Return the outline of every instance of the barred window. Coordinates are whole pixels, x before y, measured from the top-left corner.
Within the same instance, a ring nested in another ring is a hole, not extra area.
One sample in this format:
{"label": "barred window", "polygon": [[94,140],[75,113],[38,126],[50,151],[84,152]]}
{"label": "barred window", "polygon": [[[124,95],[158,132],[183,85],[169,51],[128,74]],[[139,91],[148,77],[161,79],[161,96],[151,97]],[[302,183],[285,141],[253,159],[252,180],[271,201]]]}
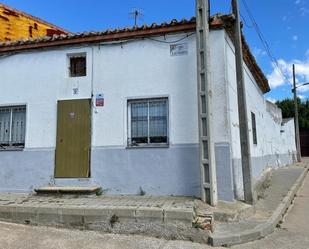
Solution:
{"label": "barred window", "polygon": [[6,149],[12,147],[18,147],[23,148],[25,143],[25,135],[26,113],[26,106],[14,106],[12,107],[0,107],[0,149]]}
{"label": "barred window", "polygon": [[157,99],[152,99],[132,100],[128,101],[128,110],[129,126],[128,135],[129,133],[128,143],[129,146],[157,145],[168,145],[168,98],[155,98]]}
{"label": "barred window", "polygon": [[69,69],[70,73],[70,77],[79,77],[86,76],[86,55],[82,54],[80,55],[70,55],[69,57],[70,63],[70,67]]}

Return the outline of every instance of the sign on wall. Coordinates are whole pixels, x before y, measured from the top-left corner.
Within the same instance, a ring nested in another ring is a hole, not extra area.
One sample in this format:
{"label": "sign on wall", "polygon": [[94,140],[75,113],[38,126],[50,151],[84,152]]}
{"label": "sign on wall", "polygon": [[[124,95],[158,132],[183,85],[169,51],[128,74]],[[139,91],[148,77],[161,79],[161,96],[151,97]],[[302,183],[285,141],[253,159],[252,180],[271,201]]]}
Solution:
{"label": "sign on wall", "polygon": [[104,105],[104,94],[96,94],[96,99],[95,104],[96,102],[96,107],[103,107]]}
{"label": "sign on wall", "polygon": [[188,43],[183,43],[179,44],[171,44],[170,47],[170,55],[173,56],[179,56],[188,55]]}

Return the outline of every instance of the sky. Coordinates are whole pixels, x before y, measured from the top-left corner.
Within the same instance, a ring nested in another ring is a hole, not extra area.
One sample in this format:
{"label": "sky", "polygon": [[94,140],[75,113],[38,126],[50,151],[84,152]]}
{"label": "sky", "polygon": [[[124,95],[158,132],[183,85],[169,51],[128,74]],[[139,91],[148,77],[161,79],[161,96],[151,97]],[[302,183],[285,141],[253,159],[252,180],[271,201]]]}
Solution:
{"label": "sky", "polygon": [[[269,100],[274,101],[292,97],[291,89],[292,75],[292,65],[295,64],[298,84],[309,82],[309,34],[308,30],[309,16],[309,0],[239,0],[241,14],[244,25],[243,31],[250,48],[262,70],[268,79],[272,90],[266,96]],[[5,4],[33,15],[73,32],[92,31],[104,30],[110,28],[133,26],[134,21],[129,14],[135,8],[139,9],[143,14],[139,21],[140,26],[145,23],[150,24],[154,22],[158,23],[175,19],[190,18],[195,15],[195,0],[72,0],[0,0]],[[231,0],[210,0],[212,14],[219,13],[229,13],[231,9]],[[261,41],[252,21],[252,15],[261,32],[272,56],[271,59]],[[298,94],[302,100],[309,98],[309,86],[298,88]],[[251,17],[248,13],[245,4],[247,4]]]}

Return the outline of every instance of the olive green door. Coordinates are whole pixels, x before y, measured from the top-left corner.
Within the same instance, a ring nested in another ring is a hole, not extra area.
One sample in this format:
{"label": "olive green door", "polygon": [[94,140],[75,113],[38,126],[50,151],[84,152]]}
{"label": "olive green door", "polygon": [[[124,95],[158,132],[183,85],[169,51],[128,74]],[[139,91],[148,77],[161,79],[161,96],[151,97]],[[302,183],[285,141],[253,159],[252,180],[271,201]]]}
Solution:
{"label": "olive green door", "polygon": [[90,115],[91,113],[91,101],[88,99],[84,99],[80,100],[70,100],[58,101],[57,114],[57,139],[56,144],[55,177],[58,178],[85,178],[90,177],[90,161],[91,127]]}

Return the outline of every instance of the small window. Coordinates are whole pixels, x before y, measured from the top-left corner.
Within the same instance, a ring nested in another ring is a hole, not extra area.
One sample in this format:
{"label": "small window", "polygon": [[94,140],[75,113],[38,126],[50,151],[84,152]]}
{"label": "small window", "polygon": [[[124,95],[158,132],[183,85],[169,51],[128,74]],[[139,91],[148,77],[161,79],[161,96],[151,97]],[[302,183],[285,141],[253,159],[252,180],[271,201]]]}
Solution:
{"label": "small window", "polygon": [[252,127],[253,140],[253,144],[257,145],[257,135],[256,124],[256,120],[255,115],[252,111],[251,113]]}
{"label": "small window", "polygon": [[69,56],[70,64],[69,73],[70,71],[70,77],[79,77],[86,76],[86,55],[76,55],[74,56]]}
{"label": "small window", "polygon": [[128,132],[129,136],[128,141],[128,146],[145,146],[168,145],[168,98],[157,98],[155,99],[132,100],[128,101],[128,108],[129,128]]}
{"label": "small window", "polygon": [[0,107],[0,149],[23,148],[25,143],[25,135],[26,113],[26,106],[15,106],[13,107]]}

